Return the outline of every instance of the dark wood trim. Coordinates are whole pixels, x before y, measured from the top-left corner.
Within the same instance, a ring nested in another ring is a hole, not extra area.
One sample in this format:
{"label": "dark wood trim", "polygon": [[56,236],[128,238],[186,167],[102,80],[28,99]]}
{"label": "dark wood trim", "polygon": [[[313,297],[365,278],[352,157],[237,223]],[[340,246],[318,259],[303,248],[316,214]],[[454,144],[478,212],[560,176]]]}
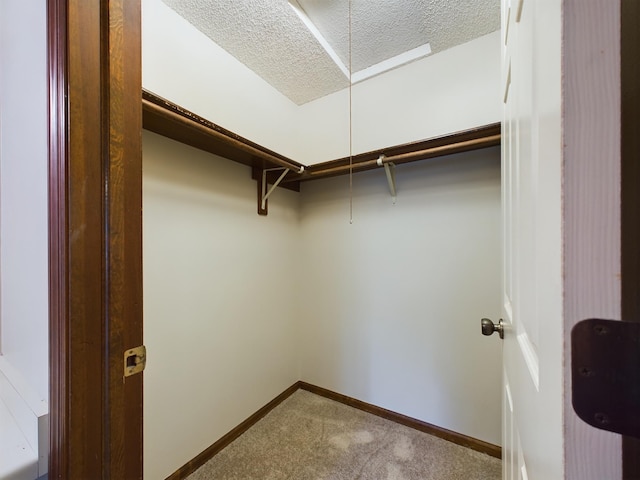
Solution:
{"label": "dark wood trim", "polygon": [[141,240],[141,117],[139,108],[126,108],[140,103],[141,78],[140,51],[140,0],[48,0],[49,76],[49,126],[50,326],[50,479],[142,479],[142,377],[123,380],[123,354],[130,341],[137,342],[142,337]]}
{"label": "dark wood trim", "polygon": [[[66,82],[68,116],[66,125],[60,125],[67,147],[64,158],[58,160],[66,172],[65,197],[66,203],[57,207],[66,210],[67,222],[65,234],[67,263],[64,267],[67,275],[67,316],[56,326],[60,329],[55,334],[65,338],[67,351],[55,354],[60,363],[56,370],[65,372],[67,379],[64,391],[60,392],[66,404],[65,440],[67,457],[60,462],[67,466],[66,471],[51,471],[52,478],[104,478],[105,448],[108,438],[103,417],[105,396],[104,313],[104,243],[103,180],[102,81],[101,4],[94,1],[66,0],[66,13],[67,37],[67,73]],[[54,439],[60,436],[52,433]],[[54,378],[52,384],[59,380]]]}
{"label": "dark wood trim", "polygon": [[497,458],[502,458],[502,451],[501,447],[406,416],[376,406],[302,381],[298,381],[217,441],[167,478],[166,480],[181,480],[185,479],[250,428],[300,388],[307,391],[392,421],[465,447],[484,453]]}
{"label": "dark wood trim", "polygon": [[298,382],[299,388],[372,414],[417,430],[443,439],[462,446],[484,453],[497,458],[502,458],[502,448],[496,445],[424,422],[420,420],[410,417],[376,406],[330,390],[300,381]]}
{"label": "dark wood trim", "polygon": [[[256,167],[252,167],[252,178],[256,181],[257,187],[257,211],[258,215],[264,216],[268,215],[268,198],[265,204],[265,209],[262,208],[262,195],[263,197],[262,181],[263,169]],[[298,185],[298,190],[299,192],[299,182]],[[270,183],[273,184],[273,182]]]}
{"label": "dark wood trim", "polygon": [[106,190],[104,199],[105,223],[104,243],[106,249],[105,256],[106,316],[105,323],[106,347],[108,359],[106,384],[108,446],[106,450],[107,479],[143,479],[143,374],[124,377],[124,351],[143,345],[142,232],[142,111],[132,106],[140,105],[142,84],[141,64],[142,60],[141,0],[103,0],[105,11],[103,38],[108,38],[108,50],[104,53],[109,65],[103,72],[104,93],[109,97],[102,108],[106,116],[103,132],[109,134],[104,140],[109,153],[103,159]]}
{"label": "dark wood trim", "polygon": [[50,374],[49,413],[50,446],[49,457],[49,479],[67,479],[69,452],[69,415],[67,359],[68,351],[67,331],[69,282],[68,276],[67,235],[67,176],[66,165],[68,144],[66,135],[67,111],[67,9],[66,0],[47,0],[48,68],[48,87],[49,95],[48,116],[48,150],[49,256],[49,367]]}
{"label": "dark wood trim", "polygon": [[497,123],[420,141],[376,150],[353,156],[351,164],[348,157],[309,166],[300,177],[301,181],[310,180],[348,174],[351,167],[355,173],[379,168],[377,161],[380,156],[384,155],[387,161],[399,164],[424,160],[437,157],[500,145],[501,139],[501,123]]}
{"label": "dark wood trim", "polygon": [[[248,166],[260,168],[287,167],[297,172],[303,165],[223,128],[180,106],[148,91],[142,90],[143,125],[145,129],[199,149],[209,152]],[[294,187],[299,191],[299,186]]]}
{"label": "dark wood trim", "polygon": [[[260,169],[281,166],[297,171],[302,165],[306,168],[302,174],[292,173],[281,183],[281,187],[299,190],[299,182],[348,174],[351,168],[348,157],[307,166],[286,157],[248,140],[193,113],[172,102],[143,89],[143,124],[146,129],[188,145],[252,167]],[[353,156],[352,161],[353,169],[355,173],[378,168],[377,159],[382,155],[397,164],[412,162],[457,153],[500,145],[501,127],[499,122],[418,142],[409,143],[368,152]],[[270,175],[270,180],[277,175]]]}
{"label": "dark wood trim", "polygon": [[621,173],[622,183],[621,190],[622,202],[622,320],[633,321],[640,321],[640,123],[640,67],[637,60],[640,56],[640,3],[636,0],[623,0],[621,13],[622,21],[622,45],[621,80],[622,96],[621,100],[622,128],[621,150],[622,169]]}
{"label": "dark wood trim", "polygon": [[276,407],[299,389],[299,382],[297,382],[253,414],[197,456],[168,477],[166,480],[181,480],[186,478],[241,435],[254,425]]}
{"label": "dark wood trim", "polygon": [[[621,126],[622,130],[621,147],[621,173],[622,183],[621,187],[622,205],[621,217],[622,231],[621,257],[622,273],[622,303],[621,308],[623,320],[640,322],[640,137],[640,67],[637,60],[640,56],[640,3],[636,0],[621,0]],[[623,436],[623,480],[640,480],[640,439]]]}

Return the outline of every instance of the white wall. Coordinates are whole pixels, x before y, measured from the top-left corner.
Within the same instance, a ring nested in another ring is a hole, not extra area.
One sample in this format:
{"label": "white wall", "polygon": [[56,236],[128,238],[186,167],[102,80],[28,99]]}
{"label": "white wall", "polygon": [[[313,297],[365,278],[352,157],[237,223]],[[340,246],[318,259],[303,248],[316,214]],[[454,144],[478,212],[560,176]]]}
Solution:
{"label": "white wall", "polygon": [[47,472],[48,442],[48,221],[47,77],[46,0],[1,0],[0,5],[0,410],[0,429],[3,433],[0,457],[0,477],[34,478]]}
{"label": "white wall", "polygon": [[[145,88],[182,106],[221,126],[304,164],[311,164],[349,156],[349,97],[346,89],[298,107],[159,0],[143,0],[143,84]],[[500,33],[494,32],[475,40],[417,61],[354,85],[353,90],[353,152],[357,154],[375,149],[426,139],[500,121]]]}
{"label": "white wall", "polygon": [[[397,167],[398,203],[392,207],[383,170],[355,176],[355,224],[348,225],[348,179],[342,177],[304,184],[302,194],[276,189],[267,218],[256,215],[256,190],[248,168],[144,132],[144,242],[145,342],[151,355],[145,374],[145,469],[147,478],[165,478],[294,382],[299,379],[468,435],[500,445],[500,341],[480,336],[480,318],[500,316],[500,177],[498,148]],[[143,86],[222,126],[305,164],[346,156],[348,149],[348,99],[346,90],[298,107],[252,73],[158,0],[143,0]],[[500,121],[499,74],[499,32],[376,77],[354,87],[354,153],[421,139]]]}
{"label": "white wall", "polygon": [[382,169],[354,176],[354,225],[349,225],[348,178],[340,177],[303,184],[302,194],[278,189],[270,199],[269,217],[257,216],[255,184],[247,167],[182,145],[149,132],[144,132],[144,273],[145,343],[151,354],[145,374],[145,478],[165,478],[299,379],[483,440],[500,445],[500,380],[501,342],[480,336],[479,318],[500,316],[500,172],[498,147],[397,167],[398,204],[392,205]]}
{"label": "white wall", "polygon": [[0,4],[0,130],[0,190],[1,334],[1,352],[28,381],[42,399],[48,399],[48,230],[47,167],[48,163],[47,134],[46,5],[44,0],[35,1],[3,0]]}
{"label": "white wall", "polygon": [[340,177],[303,184],[301,214],[301,244],[306,248],[300,265],[303,270],[300,339],[301,376],[302,380],[495,444],[500,444],[500,421],[501,343],[497,337],[485,338],[480,334],[480,318],[487,317],[497,320],[500,316],[500,155],[497,147],[397,167],[398,202],[393,206],[382,169],[354,176],[354,224],[349,224],[348,179]]}
{"label": "white wall", "polygon": [[501,121],[502,112],[500,101],[500,32],[496,31],[472,41],[428,57],[370,79],[353,87],[353,133],[354,151],[358,153],[439,136]]}
{"label": "white wall", "polygon": [[248,167],[199,151],[145,131],[143,136],[144,314],[144,336],[149,355],[144,381],[145,477],[151,479],[165,478],[299,379],[299,370],[296,356],[297,290],[301,247],[299,243],[299,193],[279,189],[269,198],[269,217],[257,216],[256,187]]}
{"label": "white wall", "polygon": [[289,144],[294,132],[296,105],[285,97],[190,24],[160,0],[142,0],[142,64],[143,84],[145,88],[182,106],[233,132],[285,155],[293,155]]}

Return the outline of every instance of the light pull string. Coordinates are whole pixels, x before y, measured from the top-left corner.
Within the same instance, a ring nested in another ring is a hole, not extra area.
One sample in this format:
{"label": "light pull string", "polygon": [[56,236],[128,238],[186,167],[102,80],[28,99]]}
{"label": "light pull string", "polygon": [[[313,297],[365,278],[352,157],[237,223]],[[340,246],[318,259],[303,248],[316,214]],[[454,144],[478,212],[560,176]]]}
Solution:
{"label": "light pull string", "polygon": [[348,0],[348,31],[349,53],[349,218],[350,224],[353,224],[353,138],[352,115],[352,37],[352,0]]}

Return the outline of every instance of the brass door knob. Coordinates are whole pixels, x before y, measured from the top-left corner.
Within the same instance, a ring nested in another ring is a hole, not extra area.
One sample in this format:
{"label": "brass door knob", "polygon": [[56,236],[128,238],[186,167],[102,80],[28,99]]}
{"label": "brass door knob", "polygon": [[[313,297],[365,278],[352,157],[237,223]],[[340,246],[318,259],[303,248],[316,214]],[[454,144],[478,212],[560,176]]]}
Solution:
{"label": "brass door knob", "polygon": [[484,317],[481,321],[481,326],[482,334],[486,336],[491,336],[494,332],[498,332],[501,339],[505,338],[504,337],[504,333],[503,322],[501,318],[497,324],[493,324],[495,323],[491,320]]}

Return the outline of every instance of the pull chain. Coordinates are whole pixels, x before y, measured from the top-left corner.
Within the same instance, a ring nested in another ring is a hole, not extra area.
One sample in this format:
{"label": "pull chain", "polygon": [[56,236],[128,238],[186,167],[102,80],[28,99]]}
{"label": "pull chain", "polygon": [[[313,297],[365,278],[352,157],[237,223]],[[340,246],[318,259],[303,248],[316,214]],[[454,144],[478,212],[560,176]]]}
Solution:
{"label": "pull chain", "polygon": [[353,138],[352,115],[352,0],[348,0],[348,32],[349,54],[349,212],[350,224],[353,224]]}

